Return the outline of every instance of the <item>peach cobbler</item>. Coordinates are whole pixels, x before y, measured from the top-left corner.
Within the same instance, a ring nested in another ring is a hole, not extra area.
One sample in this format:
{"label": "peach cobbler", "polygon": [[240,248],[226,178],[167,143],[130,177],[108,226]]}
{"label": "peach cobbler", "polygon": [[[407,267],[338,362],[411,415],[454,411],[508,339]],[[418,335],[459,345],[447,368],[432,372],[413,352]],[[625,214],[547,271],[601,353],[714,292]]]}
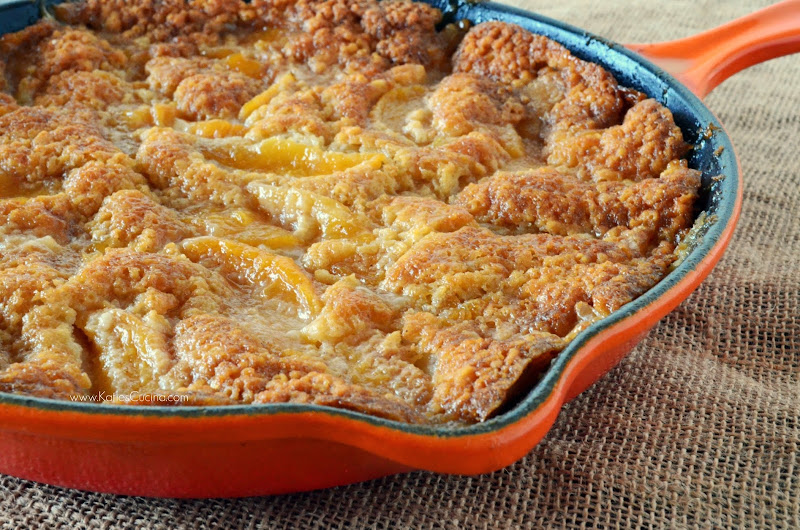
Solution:
{"label": "peach cobbler", "polygon": [[293,402],[327,405],[411,423],[475,423],[489,418],[534,382],[577,333],[648,290],[667,274],[678,258],[677,247],[693,223],[700,178],[682,159],[688,148],[668,109],[638,92],[623,88],[600,66],[577,59],[559,44],[504,22],[442,24],[438,9],[404,0],[194,0],[86,0],[61,5],[41,21],[0,41],[0,391],[60,399],[97,395],[179,395],[192,405]]}

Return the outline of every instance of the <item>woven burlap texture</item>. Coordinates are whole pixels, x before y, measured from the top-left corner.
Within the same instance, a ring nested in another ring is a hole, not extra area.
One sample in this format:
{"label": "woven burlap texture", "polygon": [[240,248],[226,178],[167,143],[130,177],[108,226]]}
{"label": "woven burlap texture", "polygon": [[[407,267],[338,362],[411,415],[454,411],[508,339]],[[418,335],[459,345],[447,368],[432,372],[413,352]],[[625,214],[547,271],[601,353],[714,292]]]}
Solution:
{"label": "woven burlap texture", "polygon": [[[417,472],[356,485],[287,496],[232,500],[182,501],[120,497],[65,490],[0,475],[0,522],[3,528],[313,528],[371,527],[493,528],[542,527],[566,528],[621,527],[800,527],[800,155],[800,55],[759,65],[730,79],[707,98],[707,104],[724,122],[737,148],[745,178],[744,210],[734,240],[722,261],[700,288],[670,315],[618,367],[564,408],[554,428],[526,458],[509,468],[485,476],[463,477]],[[567,22],[619,42],[651,42],[689,35],[768,5],[766,1],[615,1],[567,0],[557,3],[534,0],[511,0],[514,4]]]}

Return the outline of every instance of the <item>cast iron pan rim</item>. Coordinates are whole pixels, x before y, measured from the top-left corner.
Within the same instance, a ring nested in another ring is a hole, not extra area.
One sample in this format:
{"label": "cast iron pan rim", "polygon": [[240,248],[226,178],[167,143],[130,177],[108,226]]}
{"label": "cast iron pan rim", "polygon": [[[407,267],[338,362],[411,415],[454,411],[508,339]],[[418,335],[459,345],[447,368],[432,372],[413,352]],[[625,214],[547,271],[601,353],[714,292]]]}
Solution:
{"label": "cast iron pan rim", "polygon": [[[738,168],[732,143],[719,121],[696,96],[673,77],[643,58],[621,46],[582,30],[555,20],[507,6],[489,2],[477,3],[423,0],[443,10],[446,20],[468,19],[476,23],[491,20],[500,20],[514,23],[559,41],[579,57],[596,61],[612,72],[621,83],[630,86],[638,83],[622,83],[627,73],[648,75],[661,84],[661,94],[654,90],[659,86],[634,87],[663,102],[684,102],[696,124],[709,127],[713,134],[697,142],[712,141],[718,166],[725,177],[710,190],[706,212],[712,214],[714,219],[698,243],[675,269],[645,294],[584,330],[558,356],[532,390],[509,411],[479,424],[455,428],[443,426],[415,425],[380,418],[357,412],[316,405],[282,403],[278,404],[180,407],[153,406],[105,405],[48,399],[0,392],[0,405],[17,406],[42,410],[118,416],[192,418],[235,416],[263,416],[312,413],[330,415],[416,435],[451,438],[487,434],[508,427],[531,413],[550,398],[569,363],[589,340],[655,302],[667,291],[685,278],[720,242],[720,237],[734,218],[735,204],[740,185]],[[28,0],[20,0],[4,3],[0,0],[0,12],[16,8],[31,9],[34,5]],[[606,57],[586,57],[589,46],[604,51]],[[682,125],[686,137],[699,137],[700,132],[688,130]],[[705,183],[713,175],[703,174]],[[0,25],[0,34],[7,30]]]}

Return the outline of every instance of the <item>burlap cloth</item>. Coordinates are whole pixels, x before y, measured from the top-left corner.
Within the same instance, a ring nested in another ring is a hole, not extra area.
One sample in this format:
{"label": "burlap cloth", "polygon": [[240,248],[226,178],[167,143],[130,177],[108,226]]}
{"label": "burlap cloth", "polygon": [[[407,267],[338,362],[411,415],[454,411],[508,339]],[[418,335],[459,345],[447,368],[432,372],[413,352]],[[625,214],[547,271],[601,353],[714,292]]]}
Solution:
{"label": "burlap cloth", "polygon": [[[669,316],[618,367],[565,408],[552,431],[525,459],[506,469],[484,476],[464,477],[418,472],[346,487],[288,496],[232,500],[184,501],[118,497],[60,489],[0,475],[0,520],[5,528],[54,526],[66,528],[203,528],[422,527],[471,528],[528,527],[800,527],[800,155],[800,55],[757,66],[730,79],[706,100],[726,126],[738,150],[746,183],[743,212],[736,235],[724,259],[696,293]],[[514,0],[520,5],[621,42],[649,42],[690,35],[767,5],[769,1],[617,1],[567,0],[557,3],[535,0]]]}

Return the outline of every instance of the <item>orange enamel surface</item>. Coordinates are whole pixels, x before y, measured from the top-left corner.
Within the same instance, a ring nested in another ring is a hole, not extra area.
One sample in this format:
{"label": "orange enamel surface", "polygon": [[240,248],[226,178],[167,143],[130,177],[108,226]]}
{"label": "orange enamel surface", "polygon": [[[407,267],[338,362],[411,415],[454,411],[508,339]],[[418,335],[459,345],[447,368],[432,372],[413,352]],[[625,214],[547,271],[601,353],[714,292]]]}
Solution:
{"label": "orange enamel surface", "polygon": [[[349,446],[320,440],[299,438],[236,443],[235,448],[228,443],[168,444],[143,442],[91,443],[20,433],[5,433],[0,465],[9,474],[61,486],[119,494],[139,494],[164,497],[237,497],[258,494],[274,494],[323,488],[366,480],[406,470],[396,464]],[[308,454],[319,455],[315,458],[308,458]]]}
{"label": "orange enamel surface", "polygon": [[470,474],[490,472],[506,466],[523,457],[546,435],[562,406],[606,373],[665,315],[689,295],[710,272],[729,243],[741,206],[741,190],[736,198],[734,215],[717,243],[697,268],[652,304],[591,338],[569,362],[553,391],[540,406],[516,422],[482,434],[441,437],[398,430],[326,412],[227,415],[191,418],[55,411],[8,404],[0,405],[0,468],[16,476],[71,487],[125,494],[180,497],[234,496],[281,493],[314,489],[365,480],[418,468],[447,473]]}
{"label": "orange enamel surface", "polygon": [[[741,209],[742,191],[739,185],[733,213],[717,243],[691,272],[649,305],[592,337],[573,355],[551,393],[537,408],[510,424],[479,434],[468,434],[449,437],[416,433],[326,411],[262,413],[251,407],[248,413],[188,417],[130,414],[103,412],[101,407],[89,412],[54,410],[19,404],[0,404],[0,471],[17,476],[68,487],[126,494],[179,497],[238,496],[301,491],[355,482],[414,469],[466,474],[489,472],[507,466],[526,455],[546,434],[563,406],[613,367],[665,315],[687,297],[711,271],[729,243]],[[688,86],[701,96],[746,63],[780,48],[785,53],[797,51],[798,1],[792,0],[764,10],[789,9],[794,15],[794,24],[775,47],[761,46],[761,54],[728,61],[727,66],[684,69]],[[672,43],[641,50],[654,59],[656,49],[667,55]],[[672,55],[690,61],[701,60],[685,51],[683,55]],[[285,160],[292,161],[306,157],[290,151]],[[279,267],[264,274],[289,274]],[[322,165],[340,162],[321,160]]]}
{"label": "orange enamel surface", "polygon": [[800,52],[800,0],[785,0],[709,31],[683,39],[658,44],[635,44],[626,46],[641,54],[674,76],[702,99],[728,77],[752,65],[785,55]]}

